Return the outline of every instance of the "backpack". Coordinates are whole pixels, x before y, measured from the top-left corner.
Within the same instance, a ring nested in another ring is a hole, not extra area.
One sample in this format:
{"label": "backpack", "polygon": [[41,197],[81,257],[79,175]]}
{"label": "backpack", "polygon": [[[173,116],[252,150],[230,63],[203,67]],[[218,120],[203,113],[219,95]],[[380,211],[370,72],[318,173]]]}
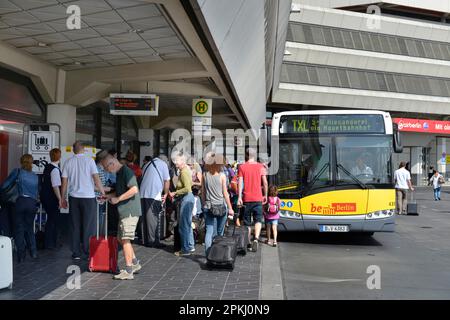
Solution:
{"label": "backpack", "polygon": [[266,210],[269,215],[274,215],[278,213],[278,197],[269,197]]}
{"label": "backpack", "polygon": [[233,193],[237,195],[238,193],[238,175],[236,174],[231,180],[230,185],[230,189]]}

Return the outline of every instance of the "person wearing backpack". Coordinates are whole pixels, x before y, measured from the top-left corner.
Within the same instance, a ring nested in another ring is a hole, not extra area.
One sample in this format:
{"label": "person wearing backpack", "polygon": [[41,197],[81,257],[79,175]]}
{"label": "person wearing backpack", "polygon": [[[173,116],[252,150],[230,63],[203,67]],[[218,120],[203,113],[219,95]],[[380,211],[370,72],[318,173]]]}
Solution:
{"label": "person wearing backpack", "polygon": [[433,186],[434,193],[434,197],[435,201],[441,200],[440,193],[441,195],[441,187],[445,182],[445,181],[444,177],[440,174],[438,170],[435,170],[434,174],[433,175],[429,180],[430,182]]}
{"label": "person wearing backpack", "polygon": [[[276,186],[273,185],[269,187],[269,195],[267,204],[266,204],[264,216],[265,218],[267,238],[266,243],[275,247],[277,246],[277,229],[279,217],[279,210],[281,201],[278,196],[278,190]],[[273,239],[271,242],[271,233],[273,233]]]}

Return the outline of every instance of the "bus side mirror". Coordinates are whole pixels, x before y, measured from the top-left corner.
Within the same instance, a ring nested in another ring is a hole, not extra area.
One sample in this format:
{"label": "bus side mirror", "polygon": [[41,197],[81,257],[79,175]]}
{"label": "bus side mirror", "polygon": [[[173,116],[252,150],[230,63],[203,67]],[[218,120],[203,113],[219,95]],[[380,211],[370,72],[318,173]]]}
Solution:
{"label": "bus side mirror", "polygon": [[393,144],[394,152],[397,153],[402,153],[403,151],[403,147],[401,141],[400,132],[398,129],[398,124],[394,123],[393,123]]}

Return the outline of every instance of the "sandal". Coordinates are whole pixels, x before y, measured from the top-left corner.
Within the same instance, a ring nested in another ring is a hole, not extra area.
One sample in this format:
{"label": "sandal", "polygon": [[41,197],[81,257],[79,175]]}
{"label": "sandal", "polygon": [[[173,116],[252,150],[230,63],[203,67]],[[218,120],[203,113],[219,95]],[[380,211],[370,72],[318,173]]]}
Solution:
{"label": "sandal", "polygon": [[273,247],[277,247],[277,242],[273,242]]}

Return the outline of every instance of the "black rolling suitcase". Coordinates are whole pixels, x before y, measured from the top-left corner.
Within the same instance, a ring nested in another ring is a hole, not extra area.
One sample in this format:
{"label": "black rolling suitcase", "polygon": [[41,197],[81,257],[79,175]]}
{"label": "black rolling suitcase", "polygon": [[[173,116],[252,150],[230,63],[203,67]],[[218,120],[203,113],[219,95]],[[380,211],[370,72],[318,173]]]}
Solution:
{"label": "black rolling suitcase", "polygon": [[414,194],[415,193],[411,192],[411,199],[407,204],[407,215],[418,216],[419,214],[418,209],[418,205],[416,201],[414,199]]}
{"label": "black rolling suitcase", "polygon": [[222,236],[218,236],[214,238],[211,246],[208,251],[207,256],[207,266],[211,268],[219,268],[234,269],[235,260],[237,255],[237,243],[235,237]]}
{"label": "black rolling suitcase", "polygon": [[[207,258],[207,266],[211,268],[221,268],[234,269],[235,260],[238,253],[242,254],[242,247],[243,245],[246,254],[246,242],[243,236],[246,235],[248,236],[248,228],[245,227],[237,229],[235,222],[236,219],[234,219],[233,231],[231,235],[228,234],[224,236],[218,236],[214,238],[212,244],[207,253],[206,260]],[[247,234],[245,233],[245,229],[247,229]]]}
{"label": "black rolling suitcase", "polygon": [[249,234],[248,227],[244,226],[243,226],[236,228],[235,226],[232,237],[233,236],[234,237],[237,244],[237,253],[240,255],[246,255],[247,251],[247,246],[249,243]]}

